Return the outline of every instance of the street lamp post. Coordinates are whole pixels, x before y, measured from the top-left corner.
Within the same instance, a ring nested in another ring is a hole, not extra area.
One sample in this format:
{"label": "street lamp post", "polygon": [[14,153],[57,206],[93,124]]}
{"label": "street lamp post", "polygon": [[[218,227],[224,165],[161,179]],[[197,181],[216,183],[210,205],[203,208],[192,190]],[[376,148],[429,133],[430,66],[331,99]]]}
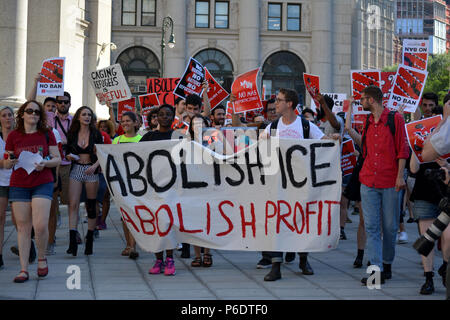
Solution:
{"label": "street lamp post", "polygon": [[163,19],[162,28],[161,49],[161,69],[160,77],[163,78],[164,74],[164,63],[165,43],[165,33],[169,28],[170,26],[171,30],[171,34],[170,35],[168,44],[169,48],[174,48],[175,46],[175,38],[173,30],[173,19],[169,16],[168,16]]}

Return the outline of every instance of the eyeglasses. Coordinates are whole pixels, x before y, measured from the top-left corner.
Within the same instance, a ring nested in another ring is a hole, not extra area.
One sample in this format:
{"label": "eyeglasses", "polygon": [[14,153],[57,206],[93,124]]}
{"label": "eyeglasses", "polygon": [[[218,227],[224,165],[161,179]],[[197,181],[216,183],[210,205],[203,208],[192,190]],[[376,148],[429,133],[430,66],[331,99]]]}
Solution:
{"label": "eyeglasses", "polygon": [[267,112],[270,113],[276,113],[276,109],[267,109]]}
{"label": "eyeglasses", "polygon": [[56,100],[56,103],[61,104],[68,104],[71,102],[68,100]]}
{"label": "eyeglasses", "polygon": [[281,99],[277,98],[276,97],[275,102],[278,103],[282,101],[288,101],[285,99]]}
{"label": "eyeglasses", "polygon": [[41,114],[41,111],[37,109],[37,110],[30,109],[26,109],[24,112],[30,115],[34,114],[33,113],[38,116],[42,115]]}

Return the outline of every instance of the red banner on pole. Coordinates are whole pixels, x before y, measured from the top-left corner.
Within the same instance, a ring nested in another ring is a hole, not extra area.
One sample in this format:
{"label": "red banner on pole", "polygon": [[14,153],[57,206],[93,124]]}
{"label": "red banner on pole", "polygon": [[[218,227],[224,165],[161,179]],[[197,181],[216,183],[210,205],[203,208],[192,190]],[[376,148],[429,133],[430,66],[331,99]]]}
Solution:
{"label": "red banner on pole", "polygon": [[142,95],[138,96],[140,104],[141,111],[141,115],[143,116],[147,116],[150,111],[154,108],[159,106],[160,104],[158,99],[158,95],[156,93],[152,93],[150,94]]}
{"label": "red banner on pole", "polygon": [[173,93],[180,79],[181,78],[148,78],[147,81],[147,93],[155,93],[158,95],[158,99],[160,104],[168,104],[174,106],[176,97]]}
{"label": "red banner on pole", "polygon": [[[405,124],[405,128],[411,150],[412,150],[420,163],[424,163],[421,155],[423,150],[423,146],[425,141],[429,135],[433,132],[442,119],[441,115],[435,116]],[[441,157],[445,159],[450,157],[450,153]]]}
{"label": "red banner on pole", "polygon": [[353,170],[356,165],[357,159],[355,155],[354,156],[355,151],[355,147],[353,141],[354,140],[348,140],[342,143],[341,162],[341,167],[343,174],[343,176],[346,176],[352,174]]}
{"label": "red banner on pole", "polygon": [[236,99],[234,103],[234,113],[240,113],[262,108],[263,107],[257,88],[257,78],[260,68],[258,68],[245,73],[238,76],[234,81],[232,85],[231,90]]}
{"label": "red banner on pole", "polygon": [[122,116],[122,114],[129,111],[134,112],[136,112],[136,102],[135,97],[129,98],[131,99],[120,101],[118,103],[118,109],[117,118],[120,123]]}
{"label": "red banner on pole", "polygon": [[229,93],[218,83],[207,69],[206,67],[204,68],[205,74],[205,78],[208,82],[209,84],[209,88],[207,92],[207,95],[210,103],[211,109],[212,110],[218,105],[225,99],[229,96]]}

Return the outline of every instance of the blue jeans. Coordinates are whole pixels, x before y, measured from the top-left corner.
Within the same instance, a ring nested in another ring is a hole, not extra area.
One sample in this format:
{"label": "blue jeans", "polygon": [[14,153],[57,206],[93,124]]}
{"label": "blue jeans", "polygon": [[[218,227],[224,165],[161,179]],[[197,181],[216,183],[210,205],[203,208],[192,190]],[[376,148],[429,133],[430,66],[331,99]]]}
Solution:
{"label": "blue jeans", "polygon": [[[400,193],[395,191],[395,188],[370,188],[361,183],[361,201],[363,212],[367,237],[367,254],[371,264],[379,266],[381,271],[383,271],[383,267],[382,263],[388,264],[392,264],[395,256],[396,235],[398,230],[400,209],[398,204]],[[381,241],[381,234],[383,234],[383,238]]]}

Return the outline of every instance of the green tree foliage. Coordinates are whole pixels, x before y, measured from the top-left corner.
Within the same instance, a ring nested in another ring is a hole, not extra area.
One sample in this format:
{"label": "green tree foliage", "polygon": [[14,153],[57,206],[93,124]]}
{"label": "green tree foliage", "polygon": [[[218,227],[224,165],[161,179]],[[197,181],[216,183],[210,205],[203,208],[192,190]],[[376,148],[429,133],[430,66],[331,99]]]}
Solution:
{"label": "green tree foliage", "polygon": [[[428,59],[428,63],[427,67],[428,75],[425,87],[423,92],[432,92],[436,93],[439,97],[439,102],[442,103],[444,97],[448,92],[450,88],[450,75],[449,77],[450,69],[450,54],[446,53],[447,54],[430,55]],[[389,66],[382,69],[383,72],[397,71],[398,65],[392,65],[394,66]]]}

